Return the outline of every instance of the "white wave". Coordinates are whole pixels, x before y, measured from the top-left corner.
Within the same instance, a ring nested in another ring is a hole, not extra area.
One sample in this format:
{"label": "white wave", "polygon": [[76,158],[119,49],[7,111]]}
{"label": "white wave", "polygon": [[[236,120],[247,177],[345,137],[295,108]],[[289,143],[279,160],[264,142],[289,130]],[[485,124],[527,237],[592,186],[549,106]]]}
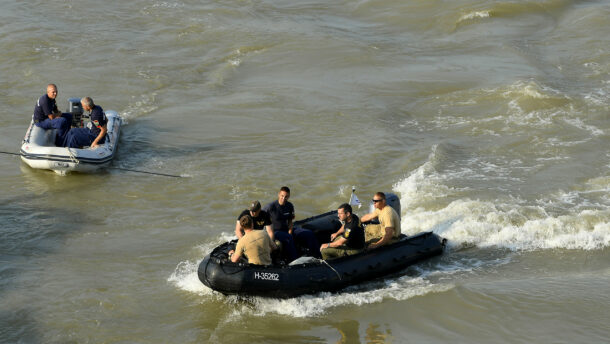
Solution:
{"label": "white wave", "polygon": [[147,95],[145,94],[141,95],[139,99],[136,98],[136,96],[132,96],[132,102],[128,105],[126,109],[121,112],[121,114],[126,124],[127,124],[130,119],[138,117],[149,113],[154,111],[159,107],[153,103],[155,103],[156,92],[151,92],[153,93]]}
{"label": "white wave", "polygon": [[373,289],[364,291],[350,291],[350,288],[341,293],[341,297],[335,297],[330,293],[321,293],[314,295],[307,295],[290,299],[280,299],[258,298],[253,299],[254,308],[244,308],[243,311],[248,311],[254,315],[261,316],[270,313],[274,313],[301,318],[316,316],[326,313],[328,309],[348,305],[360,305],[378,303],[388,299],[392,299],[400,301],[431,293],[443,292],[452,289],[454,286],[450,284],[435,284],[426,279],[419,277],[414,278],[408,276],[404,276],[394,280],[385,281],[383,287]]}
{"label": "white wave", "polygon": [[[455,190],[443,185],[449,175],[439,174],[435,169],[438,148],[434,147],[428,161],[414,171],[408,176],[394,185],[393,190],[400,195],[402,204],[401,225],[401,233],[410,234],[431,230],[449,240],[449,248],[458,248],[467,246],[488,247],[498,247],[513,250],[555,249],[556,248],[594,250],[610,246],[610,211],[604,200],[592,201],[589,195],[597,195],[608,191],[608,179],[600,177],[590,181],[582,190],[575,190],[553,194],[549,199],[539,200],[536,205],[528,205],[522,200],[510,196],[494,200],[481,200],[459,199],[442,206],[442,200],[448,196],[456,195]],[[567,210],[565,214],[555,215],[548,214],[546,208],[556,209],[558,205]]]}
{"label": "white wave", "polygon": [[594,126],[585,124],[580,118],[568,118],[563,120],[565,121],[565,122],[575,127],[583,130],[588,131],[593,135],[595,136],[599,136],[604,135],[604,131]]}
{"label": "white wave", "polygon": [[216,294],[214,291],[207,287],[199,280],[197,271],[199,264],[205,255],[206,255],[213,250],[213,248],[224,242],[229,241],[235,238],[234,234],[223,232],[216,240],[197,247],[197,256],[201,258],[194,261],[188,260],[180,262],[167,280],[168,281],[184,291],[195,293],[201,295],[211,295]]}
{"label": "white wave", "polygon": [[483,18],[487,18],[491,17],[491,12],[487,10],[483,10],[485,11],[476,11],[468,13],[463,15],[458,19],[458,23],[465,21]]}

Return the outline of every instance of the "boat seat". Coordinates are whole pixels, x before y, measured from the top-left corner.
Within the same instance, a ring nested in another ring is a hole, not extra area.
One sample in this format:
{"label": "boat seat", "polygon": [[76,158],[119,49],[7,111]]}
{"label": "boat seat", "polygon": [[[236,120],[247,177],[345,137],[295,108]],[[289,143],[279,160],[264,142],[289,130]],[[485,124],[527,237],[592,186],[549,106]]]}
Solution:
{"label": "boat seat", "polygon": [[57,133],[57,129],[48,129],[46,130],[34,125],[31,134],[31,143],[41,146],[55,147],[55,138]]}

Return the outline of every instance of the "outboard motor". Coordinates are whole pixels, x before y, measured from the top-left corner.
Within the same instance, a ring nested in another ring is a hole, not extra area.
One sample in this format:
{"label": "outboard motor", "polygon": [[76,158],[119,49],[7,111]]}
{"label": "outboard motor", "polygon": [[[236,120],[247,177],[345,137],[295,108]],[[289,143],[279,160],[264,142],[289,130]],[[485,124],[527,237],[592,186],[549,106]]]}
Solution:
{"label": "outboard motor", "polygon": [[[399,217],[400,219],[401,217],[401,206],[399,197],[396,194],[392,193],[384,193],[386,197],[386,204],[392,207],[397,213]],[[375,210],[373,202],[371,202],[369,206],[369,213],[371,213]],[[372,221],[376,223],[376,220]]]}
{"label": "outboard motor", "polygon": [[69,98],[68,101],[69,103],[67,112],[68,112],[72,113],[73,117],[72,126],[76,127],[78,128],[83,127],[83,112],[84,114],[83,108],[80,102],[80,98]]}

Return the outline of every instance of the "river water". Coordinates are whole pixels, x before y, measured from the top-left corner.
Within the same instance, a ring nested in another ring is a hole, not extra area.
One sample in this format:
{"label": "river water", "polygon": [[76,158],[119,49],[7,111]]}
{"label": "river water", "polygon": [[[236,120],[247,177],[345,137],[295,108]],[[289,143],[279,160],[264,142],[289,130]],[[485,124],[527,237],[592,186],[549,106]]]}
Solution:
{"label": "river water", "polygon": [[[97,174],[60,175],[28,168],[16,156],[0,154],[0,342],[43,343],[447,343],[607,343],[610,335],[610,95],[610,2],[604,1],[531,0],[527,1],[399,1],[395,0],[319,1],[242,0],[238,1],[1,1],[0,11],[0,151],[17,153],[36,101],[51,81],[59,86],[59,107],[65,108],[69,97],[90,96],[106,110],[117,110],[126,119],[114,167],[180,175],[174,178],[111,169]],[[272,201],[281,185],[290,185],[298,219],[330,210],[349,199],[352,185],[366,204],[375,191],[395,192],[402,201],[402,233],[433,231],[449,240],[445,255],[421,263],[395,275],[332,294],[325,293],[286,300],[227,297],[206,288],[196,278],[197,263],[215,246],[231,238],[236,216],[251,200]]]}

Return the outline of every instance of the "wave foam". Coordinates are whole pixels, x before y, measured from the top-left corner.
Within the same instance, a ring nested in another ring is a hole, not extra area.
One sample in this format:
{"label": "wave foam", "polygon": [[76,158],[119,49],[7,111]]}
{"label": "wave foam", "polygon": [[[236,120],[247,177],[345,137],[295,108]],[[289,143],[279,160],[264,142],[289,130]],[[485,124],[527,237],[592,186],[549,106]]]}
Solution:
{"label": "wave foam", "polygon": [[[584,190],[557,193],[554,199],[538,200],[537,205],[528,205],[522,200],[511,197],[489,201],[462,199],[455,200],[444,206],[438,200],[452,195],[454,190],[443,185],[444,176],[436,172],[435,163],[439,158],[438,150],[435,146],[427,162],[415,170],[407,177],[394,185],[393,190],[401,195],[402,212],[401,231],[407,235],[431,230],[449,240],[449,247],[457,248],[465,246],[490,247],[499,247],[514,250],[554,249],[556,248],[594,250],[610,246],[610,210],[602,204],[592,204],[584,195],[606,191],[608,187],[606,178],[593,179]],[[546,211],[546,205],[553,209],[560,204],[567,214],[551,215]]]}

